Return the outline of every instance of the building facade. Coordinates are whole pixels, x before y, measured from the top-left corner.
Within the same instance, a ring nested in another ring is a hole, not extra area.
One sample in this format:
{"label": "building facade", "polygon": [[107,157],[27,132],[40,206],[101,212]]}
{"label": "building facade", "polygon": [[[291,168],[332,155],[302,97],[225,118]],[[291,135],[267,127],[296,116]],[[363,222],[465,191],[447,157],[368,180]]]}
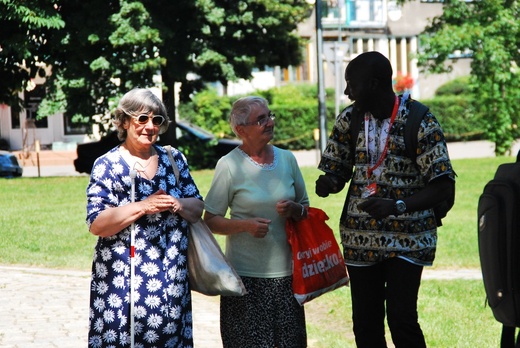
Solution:
{"label": "building facade", "polygon": [[[324,80],[326,88],[344,89],[344,71],[348,62],[361,53],[374,50],[379,51],[391,61],[395,80],[405,76],[413,79],[412,95],[417,99],[425,99],[433,97],[436,89],[443,84],[459,76],[470,75],[470,59],[453,55],[453,71],[449,74],[435,75],[424,73],[419,70],[415,56],[420,49],[419,36],[432,18],[442,14],[442,1],[412,0],[401,6],[394,1],[384,0],[322,0],[318,2],[321,6],[322,23]],[[300,36],[310,39],[305,52],[307,59],[304,65],[284,73],[288,80],[308,80],[316,83],[317,47],[315,18],[316,10],[310,18],[299,26]]]}

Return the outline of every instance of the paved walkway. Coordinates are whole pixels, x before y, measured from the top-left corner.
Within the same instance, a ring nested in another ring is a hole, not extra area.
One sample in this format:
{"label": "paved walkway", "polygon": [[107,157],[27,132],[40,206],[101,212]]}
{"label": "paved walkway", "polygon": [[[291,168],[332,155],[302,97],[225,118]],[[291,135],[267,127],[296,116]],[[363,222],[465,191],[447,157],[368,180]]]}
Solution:
{"label": "paved walkway", "polygon": [[[61,270],[10,266],[0,266],[0,348],[49,348],[53,347],[66,348],[86,347],[87,337],[89,290],[89,273],[82,271]],[[206,296],[193,292],[194,343],[195,347],[210,348],[222,348],[219,329],[219,298]],[[424,279],[451,279],[455,278],[472,279],[481,279],[480,270],[433,270],[425,269]]]}
{"label": "paved walkway", "polygon": [[[0,348],[49,348],[53,347],[66,348],[87,347],[89,292],[90,273],[86,272],[66,270],[62,270],[0,266]],[[206,296],[193,292],[194,347],[215,348],[222,347],[219,329],[219,298]]]}

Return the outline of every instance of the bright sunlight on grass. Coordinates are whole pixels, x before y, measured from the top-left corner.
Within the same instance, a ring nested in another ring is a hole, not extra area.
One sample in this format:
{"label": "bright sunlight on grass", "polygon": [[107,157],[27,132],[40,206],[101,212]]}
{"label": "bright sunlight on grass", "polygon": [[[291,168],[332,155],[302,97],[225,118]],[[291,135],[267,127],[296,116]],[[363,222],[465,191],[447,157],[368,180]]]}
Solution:
{"label": "bright sunlight on grass", "polygon": [[[88,232],[85,222],[85,191],[88,180],[86,176],[70,177],[26,178],[0,180],[0,228],[4,250],[0,255],[0,264],[10,264],[89,271],[93,249],[96,238]],[[429,347],[497,347],[499,343],[500,325],[495,321],[489,308],[485,307],[485,294],[481,280],[423,280],[419,301],[419,317]],[[453,164],[458,175],[455,205],[439,231],[439,242],[434,269],[479,268],[476,219],[478,198],[484,186],[492,177],[499,164],[514,161],[512,157],[454,160]],[[342,348],[355,346],[353,338],[349,289],[345,287],[319,297],[305,305],[308,325],[309,347],[320,348]],[[314,192],[314,182],[321,173],[316,168],[304,167],[302,171],[305,179],[312,206],[323,209],[329,216],[329,225],[337,232],[346,191],[324,198],[317,197]],[[203,196],[208,191],[214,171],[205,170],[192,173]]]}

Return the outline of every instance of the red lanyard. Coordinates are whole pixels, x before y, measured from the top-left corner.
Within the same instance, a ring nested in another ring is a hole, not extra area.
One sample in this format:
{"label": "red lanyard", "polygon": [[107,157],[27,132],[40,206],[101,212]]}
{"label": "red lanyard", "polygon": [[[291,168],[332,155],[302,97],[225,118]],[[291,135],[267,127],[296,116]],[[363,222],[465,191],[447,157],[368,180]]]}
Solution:
{"label": "red lanyard", "polygon": [[[399,97],[395,96],[394,108],[393,109],[391,118],[388,126],[388,130],[387,137],[386,139],[384,148],[378,160],[374,166],[367,169],[367,173],[369,179],[370,178],[374,170],[380,166],[384,160],[387,154],[389,141],[389,136],[390,130],[395,120],[398,111],[399,105]],[[366,121],[367,123],[368,119],[365,115],[365,123]],[[368,141],[366,145],[368,149]],[[368,138],[368,133],[367,135],[367,140]]]}

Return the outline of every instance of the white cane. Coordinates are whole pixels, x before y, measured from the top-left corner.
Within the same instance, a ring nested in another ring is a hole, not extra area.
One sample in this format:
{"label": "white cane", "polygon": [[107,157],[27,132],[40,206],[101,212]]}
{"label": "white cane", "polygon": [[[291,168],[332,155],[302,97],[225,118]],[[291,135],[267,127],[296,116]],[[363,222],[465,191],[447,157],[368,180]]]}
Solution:
{"label": "white cane", "polygon": [[[130,328],[131,348],[134,348],[135,344],[135,338],[134,307],[134,288],[135,266],[135,258],[134,260],[135,252],[135,223],[131,223],[130,240],[130,267],[131,265],[130,274],[130,292],[129,296],[130,306]],[[138,173],[134,170],[130,170],[131,186],[131,202],[134,203],[135,201],[135,179]]]}

